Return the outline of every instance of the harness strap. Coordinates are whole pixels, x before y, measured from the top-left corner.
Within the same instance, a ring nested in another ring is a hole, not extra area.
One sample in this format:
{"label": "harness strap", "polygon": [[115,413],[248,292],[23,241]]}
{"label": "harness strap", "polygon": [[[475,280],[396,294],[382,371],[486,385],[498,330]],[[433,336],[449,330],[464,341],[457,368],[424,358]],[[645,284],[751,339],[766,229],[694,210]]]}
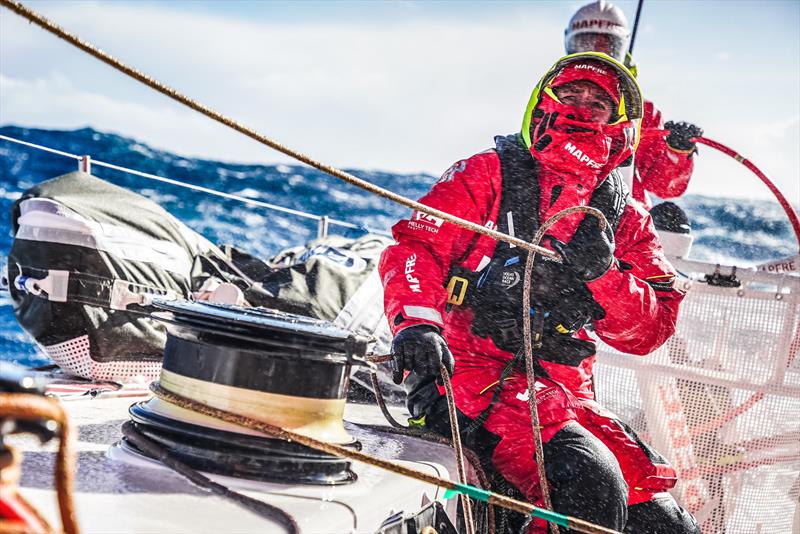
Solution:
{"label": "harness strap", "polygon": [[[452,265],[447,277],[447,312],[454,306],[468,306],[474,310],[473,332],[480,337],[490,336],[499,347],[515,352],[521,329],[515,296],[521,289],[518,283],[528,253],[502,241],[496,245],[492,259],[481,272],[473,271],[463,265]],[[500,160],[502,179],[500,206],[496,222],[498,230],[527,241],[531,240],[540,226],[538,208],[540,203],[539,164],[522,144],[519,134],[495,138],[497,154]],[[614,232],[618,226],[629,197],[622,175],[614,169],[593,192],[589,204],[602,212]],[[555,332],[565,335],[572,331],[571,324],[579,328],[595,317],[595,310],[588,305],[584,308],[574,308],[567,317],[557,317],[558,321],[568,320],[569,324],[554,324]],[[490,277],[500,278],[499,284],[508,289],[499,300],[497,291],[480,291],[485,281]],[[576,295],[586,294],[587,303],[592,300],[584,285],[572,288]],[[587,355],[585,350],[575,351],[575,347],[570,347],[580,363]],[[595,222],[586,219],[580,223],[579,228]],[[553,310],[546,305],[545,315]],[[482,317],[491,310],[492,317]]]}
{"label": "harness strap", "polygon": [[[498,382],[493,392],[489,405],[468,425],[462,430],[462,434],[466,439],[483,426],[490,415],[493,408],[500,398],[505,380],[509,377],[514,369],[525,370],[524,355],[524,350],[520,349],[510,361],[505,366],[502,371]],[[543,333],[543,314],[540,309],[535,309],[532,331],[533,347],[535,349],[540,347]],[[536,374],[539,377],[545,377],[549,378],[547,371],[535,360]]]}

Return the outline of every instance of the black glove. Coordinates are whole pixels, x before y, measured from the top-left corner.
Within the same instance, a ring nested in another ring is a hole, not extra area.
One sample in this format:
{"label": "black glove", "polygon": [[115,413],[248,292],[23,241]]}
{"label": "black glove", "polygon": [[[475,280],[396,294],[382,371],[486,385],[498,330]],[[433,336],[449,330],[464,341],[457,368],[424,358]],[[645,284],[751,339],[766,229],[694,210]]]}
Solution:
{"label": "black glove", "polygon": [[541,257],[535,265],[532,279],[531,296],[532,306],[541,308],[545,314],[544,327],[545,334],[550,333],[572,334],[584,326],[591,320],[598,320],[605,317],[605,311],[595,300],[584,282],[577,279],[569,267]]}
{"label": "black glove", "polygon": [[703,129],[693,124],[685,122],[679,122],[667,121],[664,127],[670,131],[666,139],[666,143],[673,149],[681,151],[692,151],[696,149],[696,144],[692,139],[703,135]]}
{"label": "black glove", "polygon": [[454,367],[454,359],[448,347],[447,343],[441,335],[439,329],[430,325],[415,325],[403,329],[394,338],[391,351],[394,364],[394,369],[392,377],[395,384],[400,384],[403,380],[404,370],[411,370],[421,377],[430,376],[439,376],[439,366],[443,363],[448,372],[452,375]]}
{"label": "black glove", "polygon": [[601,231],[593,216],[587,215],[587,219],[593,219],[583,221],[569,243],[564,243],[554,238],[549,238],[552,246],[561,256],[564,264],[574,275],[579,281],[586,282],[596,280],[606,273],[613,263],[615,246],[611,229],[607,226],[606,231]]}

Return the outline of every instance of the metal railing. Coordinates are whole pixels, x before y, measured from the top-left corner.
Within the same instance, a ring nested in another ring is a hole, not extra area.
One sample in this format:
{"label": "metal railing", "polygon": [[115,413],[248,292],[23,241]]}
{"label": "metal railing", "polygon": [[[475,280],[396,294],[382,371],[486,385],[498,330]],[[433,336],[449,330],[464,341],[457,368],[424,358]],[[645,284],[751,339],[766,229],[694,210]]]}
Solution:
{"label": "metal railing", "polygon": [[377,231],[367,227],[332,218],[326,215],[317,215],[261,201],[192,184],[113,164],[94,159],[87,155],[82,156],[62,151],[3,135],[0,135],[0,140],[3,140],[76,160],[80,171],[91,173],[92,165],[118,171],[156,181],[173,185],[263,208],[317,221],[317,238],[326,237],[331,225],[368,232],[386,234],[386,231]]}

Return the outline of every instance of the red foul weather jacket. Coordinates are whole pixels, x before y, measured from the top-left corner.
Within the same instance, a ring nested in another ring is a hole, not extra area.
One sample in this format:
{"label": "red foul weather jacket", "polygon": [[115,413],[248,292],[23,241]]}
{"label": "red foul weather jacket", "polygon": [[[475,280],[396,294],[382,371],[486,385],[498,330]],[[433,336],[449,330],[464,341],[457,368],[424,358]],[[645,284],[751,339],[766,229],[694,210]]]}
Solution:
{"label": "red foul weather jacket", "polygon": [[644,191],[650,192],[663,199],[678,197],[686,191],[694,167],[693,153],[677,151],[669,147],[665,141],[664,136],[656,132],[664,128],[661,113],[651,101],[645,101],[641,123],[642,138],[636,151],[634,162],[635,168],[631,193],[633,198],[649,209],[652,204]]}
{"label": "red foul weather jacket", "polygon": [[[394,333],[411,325],[428,324],[444,327],[444,333],[452,350],[459,353],[456,367],[489,366],[501,368],[513,355],[500,349],[488,338],[478,338],[471,333],[472,310],[455,307],[446,314],[447,275],[451,265],[460,264],[476,272],[492,256],[496,241],[415,211],[411,218],[397,223],[392,230],[397,243],[383,253],[379,268],[385,290],[385,311]],[[594,322],[594,331],[604,341],[617,350],[635,354],[648,354],[673,334],[682,293],[670,287],[667,291],[657,291],[652,284],[672,280],[674,271],[664,256],[649,215],[639,206],[630,202],[625,208],[615,234],[615,257],[632,268],[623,272],[613,266],[605,275],[587,284],[594,299],[606,312],[605,318]],[[496,227],[500,205],[502,178],[499,157],[493,149],[456,163],[420,202],[490,228]],[[592,192],[567,183],[558,175],[540,167],[541,200],[538,212],[541,222],[570,205],[587,205]],[[579,397],[591,398],[592,355],[577,366],[542,362],[550,375]],[[569,241],[583,215],[576,214],[560,221],[547,232],[562,241]],[[559,185],[563,190],[553,205],[548,205],[552,189]],[[584,329],[575,336],[587,340],[592,339]]]}
{"label": "red foul weather jacket", "polygon": [[[392,228],[397,243],[384,251],[378,268],[384,285],[386,315],[394,333],[411,325],[428,324],[441,327],[456,361],[452,382],[457,406],[467,416],[474,419],[487,407],[503,368],[514,355],[498,348],[490,337],[477,337],[471,329],[475,311],[466,306],[453,306],[447,311],[447,286],[449,269],[456,265],[478,272],[493,257],[496,241],[419,212],[414,212],[410,219],[401,221]],[[615,231],[615,257],[626,270],[613,266],[606,274],[587,284],[593,298],[605,310],[605,317],[593,322],[594,333],[615,349],[632,354],[646,354],[657,348],[673,334],[682,293],[672,287],[675,272],[665,258],[648,213],[639,203],[626,203]],[[611,421],[617,418],[595,402],[591,384],[594,354],[576,364],[539,361],[550,377],[538,380],[536,398],[544,442],[573,420],[578,422],[606,444],[618,459],[631,492],[628,503],[642,502],[675,484],[675,472],[669,466],[652,464],[633,439]],[[455,163],[420,202],[493,229],[499,224],[503,179],[500,158],[496,150],[490,150]],[[539,497],[532,451],[533,443],[527,405],[528,391],[524,373],[514,372],[504,385],[502,394],[483,427],[502,438],[491,459],[503,475],[534,503]],[[540,189],[539,218],[541,222],[567,207],[588,204],[593,192],[539,165],[537,173]],[[584,215],[566,216],[547,231],[549,235],[568,242]],[[593,341],[584,328],[572,336],[581,340]]]}

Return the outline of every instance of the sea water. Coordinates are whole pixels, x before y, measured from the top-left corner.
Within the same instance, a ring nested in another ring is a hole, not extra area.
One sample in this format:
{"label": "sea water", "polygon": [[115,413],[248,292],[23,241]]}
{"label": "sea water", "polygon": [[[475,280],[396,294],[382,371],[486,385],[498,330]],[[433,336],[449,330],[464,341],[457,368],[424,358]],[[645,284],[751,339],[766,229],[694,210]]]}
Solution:
{"label": "sea water", "polygon": [[[369,229],[387,232],[395,221],[408,215],[408,210],[313,169],[299,165],[249,165],[187,158],[153,148],[131,139],[87,129],[64,131],[29,129],[7,126],[0,128],[0,134],[76,154],[188,183],[318,215],[325,215],[362,226],[362,231],[330,226],[333,233],[356,236]],[[274,211],[94,166],[92,174],[148,197],[214,243],[229,243],[260,258],[269,258],[283,248],[299,245],[316,236],[316,221]],[[689,195],[676,200],[689,215],[694,237],[691,259],[746,266],[796,254],[796,242],[790,225],[778,202],[717,198]],[[0,264],[4,264],[13,239],[11,232],[11,205],[24,191],[42,181],[76,170],[76,160],[0,140],[0,229]],[[0,360],[11,360],[27,365],[40,365],[48,362],[16,322],[8,293],[0,293]],[[435,183],[438,177],[422,174],[404,175],[387,172],[350,170],[359,177],[408,197],[418,199]]]}

